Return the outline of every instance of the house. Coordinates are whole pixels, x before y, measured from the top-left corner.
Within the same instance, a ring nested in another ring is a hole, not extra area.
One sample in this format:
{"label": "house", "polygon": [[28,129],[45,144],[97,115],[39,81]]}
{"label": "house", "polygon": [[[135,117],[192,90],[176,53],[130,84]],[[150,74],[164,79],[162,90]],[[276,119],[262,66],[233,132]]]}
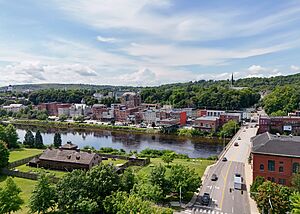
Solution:
{"label": "house", "polygon": [[11,104],[7,106],[3,106],[3,110],[4,109],[7,111],[14,112],[18,112],[23,108],[25,107],[21,104]]}
{"label": "house", "polygon": [[251,139],[252,147],[251,156],[252,154],[253,181],[257,176],[261,176],[268,180],[284,185],[291,186],[291,179],[294,173],[298,173],[300,168],[300,136],[285,136],[278,134],[275,135],[268,132],[266,132],[258,135]]}
{"label": "house", "polygon": [[58,149],[54,149],[50,148],[46,149],[43,153],[39,158],[35,158],[29,162],[29,166],[36,167],[41,167],[47,169],[51,169],[67,171],[71,171],[75,169],[82,169],[87,170],[101,163],[101,158],[98,154],[90,152],[83,152],[78,149],[77,145],[69,143],[62,146]]}

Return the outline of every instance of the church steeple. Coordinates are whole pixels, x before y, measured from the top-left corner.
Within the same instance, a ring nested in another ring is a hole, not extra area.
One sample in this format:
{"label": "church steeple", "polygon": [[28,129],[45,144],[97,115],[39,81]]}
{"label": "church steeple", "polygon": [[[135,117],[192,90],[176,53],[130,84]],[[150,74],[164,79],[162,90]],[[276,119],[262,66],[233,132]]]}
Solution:
{"label": "church steeple", "polygon": [[233,87],[234,81],[233,74],[232,72],[231,81],[231,87]]}

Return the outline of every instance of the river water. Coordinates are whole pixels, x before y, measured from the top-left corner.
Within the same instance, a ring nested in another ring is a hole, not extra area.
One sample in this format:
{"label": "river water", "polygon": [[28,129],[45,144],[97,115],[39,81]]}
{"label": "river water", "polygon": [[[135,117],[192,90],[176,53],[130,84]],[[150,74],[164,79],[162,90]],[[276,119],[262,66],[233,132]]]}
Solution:
{"label": "river water", "polygon": [[[201,157],[206,158],[213,155],[217,155],[221,152],[223,147],[220,143],[216,143],[215,140],[211,140],[198,138],[189,139],[176,136],[166,135],[144,134],[135,134],[127,132],[107,131],[100,131],[94,132],[84,131],[66,130],[44,129],[40,129],[43,139],[44,144],[48,145],[53,143],[54,133],[59,132],[61,133],[63,143],[70,141],[81,148],[87,145],[92,146],[97,149],[104,147],[109,147],[117,149],[123,149],[127,152],[134,150],[140,151],[148,148],[160,150],[172,150],[177,153],[186,154],[191,158],[196,158]],[[28,128],[35,134],[38,128],[27,126],[17,126],[17,132],[19,136],[19,141],[23,142],[26,131]]]}

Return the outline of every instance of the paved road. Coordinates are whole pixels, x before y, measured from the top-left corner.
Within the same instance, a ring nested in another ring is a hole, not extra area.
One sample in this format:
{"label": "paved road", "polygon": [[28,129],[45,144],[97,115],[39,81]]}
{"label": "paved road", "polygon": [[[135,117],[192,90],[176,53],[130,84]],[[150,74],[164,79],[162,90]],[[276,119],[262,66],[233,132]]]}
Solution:
{"label": "paved road", "polygon": [[[207,176],[204,180],[199,196],[196,201],[192,208],[187,209],[179,213],[190,213],[199,214],[203,213],[224,214],[246,214],[250,213],[248,198],[247,194],[246,185],[243,186],[243,191],[239,190],[233,190],[233,185],[234,173],[240,173],[243,179],[245,176],[245,172],[244,167],[248,160],[250,149],[250,138],[256,135],[257,128],[250,128],[256,124],[253,123],[249,124],[248,128],[242,127],[237,134],[228,145],[228,149],[225,151],[224,155],[228,161],[224,162],[220,160],[213,166],[209,170]],[[201,196],[205,193],[209,193],[211,197],[211,201],[208,207],[201,204]],[[211,181],[211,175],[215,173],[218,177],[218,181]],[[238,142],[239,146],[234,146],[234,142]]]}

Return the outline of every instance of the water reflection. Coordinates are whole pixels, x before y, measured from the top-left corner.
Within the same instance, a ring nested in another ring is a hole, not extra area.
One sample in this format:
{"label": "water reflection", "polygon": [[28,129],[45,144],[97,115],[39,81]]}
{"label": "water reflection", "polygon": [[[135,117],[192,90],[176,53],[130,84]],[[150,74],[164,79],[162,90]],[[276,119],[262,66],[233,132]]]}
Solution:
{"label": "water reflection", "polygon": [[[121,132],[104,130],[96,131],[97,132],[82,130],[55,129],[51,128],[47,129],[43,128],[39,128],[43,136],[44,144],[49,144],[53,143],[54,133],[59,132],[61,133],[63,142],[71,141],[76,144],[81,148],[87,145],[92,146],[98,149],[102,147],[111,147],[117,149],[123,149],[127,152],[133,150],[137,150],[138,152],[147,148],[162,150],[172,150],[178,153],[185,154],[192,158],[201,157],[208,157],[214,155],[218,155],[222,149],[222,145],[215,142],[207,142],[210,141],[206,139],[204,140],[199,138],[191,139],[184,138],[175,136],[165,135],[142,134],[138,134],[127,132]],[[38,129],[36,127],[28,126],[17,126],[17,131],[19,135],[20,141],[23,141],[27,129],[29,129],[35,133]]]}

